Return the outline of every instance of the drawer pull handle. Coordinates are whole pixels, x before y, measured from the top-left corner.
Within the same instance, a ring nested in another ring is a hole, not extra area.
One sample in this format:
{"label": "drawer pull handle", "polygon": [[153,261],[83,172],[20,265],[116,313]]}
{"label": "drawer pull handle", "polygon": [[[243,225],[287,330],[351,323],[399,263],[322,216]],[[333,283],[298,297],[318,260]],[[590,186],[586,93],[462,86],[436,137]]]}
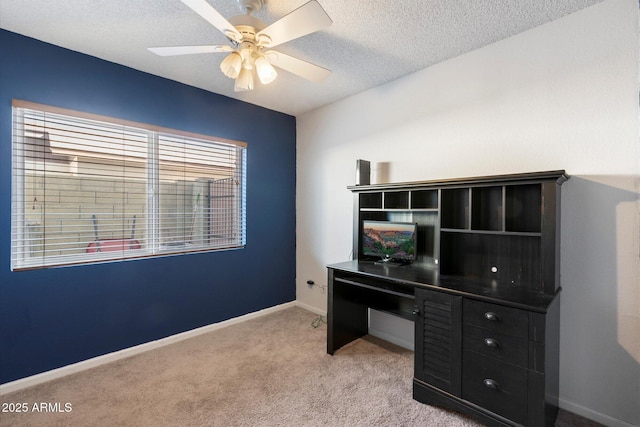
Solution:
{"label": "drawer pull handle", "polygon": [[494,348],[496,349],[500,347],[499,342],[494,339],[490,338],[485,338],[484,340],[484,344],[488,347]]}
{"label": "drawer pull handle", "polygon": [[499,384],[494,380],[492,379],[484,379],[484,381],[483,382],[486,387],[495,390],[499,390],[500,388]]}
{"label": "drawer pull handle", "polygon": [[415,317],[416,316],[420,315],[420,309],[416,307],[414,307],[412,311],[412,313]]}
{"label": "drawer pull handle", "polygon": [[492,321],[499,321],[500,319],[500,318],[496,313],[492,312],[485,312],[484,316],[487,320]]}

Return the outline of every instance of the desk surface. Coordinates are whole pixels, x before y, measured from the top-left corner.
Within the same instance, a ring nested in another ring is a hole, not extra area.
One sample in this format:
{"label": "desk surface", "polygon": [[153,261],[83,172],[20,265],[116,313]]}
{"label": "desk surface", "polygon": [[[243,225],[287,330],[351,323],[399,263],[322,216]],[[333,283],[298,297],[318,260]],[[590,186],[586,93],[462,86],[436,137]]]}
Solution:
{"label": "desk surface", "polygon": [[361,261],[353,260],[327,266],[328,268],[345,273],[355,273],[361,276],[365,276],[375,279],[381,279],[413,286],[443,291],[464,296],[473,296],[474,298],[490,302],[510,305],[515,307],[543,313],[547,311],[549,305],[560,291],[553,295],[533,291],[529,288],[515,284],[493,280],[482,280],[440,275],[436,269],[416,264],[397,266],[380,265],[370,261]]}

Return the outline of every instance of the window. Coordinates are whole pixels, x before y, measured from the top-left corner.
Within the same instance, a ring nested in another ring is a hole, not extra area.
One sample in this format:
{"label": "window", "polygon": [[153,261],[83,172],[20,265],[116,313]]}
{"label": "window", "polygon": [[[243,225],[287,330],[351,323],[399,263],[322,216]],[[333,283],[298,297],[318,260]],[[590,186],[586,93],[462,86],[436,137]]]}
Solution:
{"label": "window", "polygon": [[245,226],[246,144],[242,143],[86,114],[15,100],[13,104],[12,269],[35,268],[190,252],[244,247],[246,239]]}

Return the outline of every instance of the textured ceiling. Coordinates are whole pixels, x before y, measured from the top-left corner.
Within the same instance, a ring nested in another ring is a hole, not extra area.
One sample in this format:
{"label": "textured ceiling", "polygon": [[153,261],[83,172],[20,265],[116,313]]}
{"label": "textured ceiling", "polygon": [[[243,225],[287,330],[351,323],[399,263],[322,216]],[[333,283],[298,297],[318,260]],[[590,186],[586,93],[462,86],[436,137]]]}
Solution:
{"label": "textured ceiling", "polygon": [[[376,86],[559,18],[602,1],[593,0],[318,0],[334,23],[328,28],[281,45],[275,49],[332,70],[331,74],[323,83],[313,83],[281,70],[275,82],[265,86],[258,84],[252,92],[233,92],[233,82],[219,72],[219,64],[226,54],[217,53],[168,57],[160,57],[148,51],[146,47],[185,45],[228,44],[227,39],[201,17],[177,0],[0,0],[0,27],[7,30],[193,86],[293,115],[297,115]],[[306,0],[267,0],[267,7],[256,15],[268,25],[303,4]],[[235,0],[208,0],[226,18],[241,14]]]}

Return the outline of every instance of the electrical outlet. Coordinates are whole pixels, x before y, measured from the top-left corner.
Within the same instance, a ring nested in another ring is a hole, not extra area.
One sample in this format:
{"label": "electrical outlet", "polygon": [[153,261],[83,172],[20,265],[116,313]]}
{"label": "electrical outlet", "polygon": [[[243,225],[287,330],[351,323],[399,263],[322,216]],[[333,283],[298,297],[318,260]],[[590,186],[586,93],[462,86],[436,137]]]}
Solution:
{"label": "electrical outlet", "polygon": [[313,280],[307,280],[306,282],[309,288],[318,287],[323,295],[327,293],[326,292],[327,286],[325,285],[316,284]]}

